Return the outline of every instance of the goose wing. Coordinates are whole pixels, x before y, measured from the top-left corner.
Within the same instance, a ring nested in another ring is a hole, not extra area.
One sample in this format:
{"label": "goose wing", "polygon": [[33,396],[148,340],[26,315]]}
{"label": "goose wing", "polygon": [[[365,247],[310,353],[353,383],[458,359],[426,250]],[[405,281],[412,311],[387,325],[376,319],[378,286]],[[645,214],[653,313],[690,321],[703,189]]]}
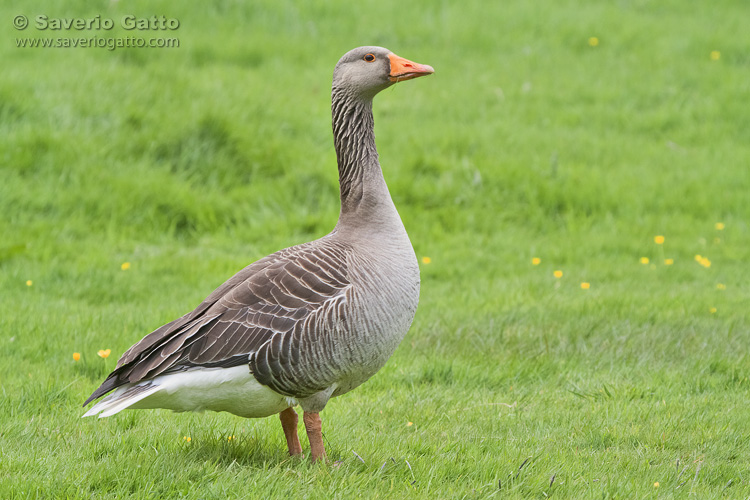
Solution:
{"label": "goose wing", "polygon": [[198,367],[231,367],[250,362],[250,368],[260,381],[287,395],[310,394],[324,389],[308,377],[301,377],[298,350],[303,342],[316,346],[316,339],[303,338],[315,335],[326,326],[344,319],[342,305],[346,300],[346,292],[350,287],[346,265],[349,247],[324,239],[277,252],[248,266],[218,288],[192,312],[155,330],[130,348],[119,360],[116,368],[83,405],[122,385],[152,378],[160,374]]}

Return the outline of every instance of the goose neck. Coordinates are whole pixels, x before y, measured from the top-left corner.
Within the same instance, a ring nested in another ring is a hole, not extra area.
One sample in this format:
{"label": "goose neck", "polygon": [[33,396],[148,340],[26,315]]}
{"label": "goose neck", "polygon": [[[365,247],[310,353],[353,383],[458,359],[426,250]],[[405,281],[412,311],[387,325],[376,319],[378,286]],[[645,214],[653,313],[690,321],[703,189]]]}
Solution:
{"label": "goose neck", "polygon": [[372,110],[372,99],[353,95],[344,89],[334,87],[332,93],[332,118],[334,141],[338,164],[342,215],[346,212],[360,211],[364,205],[376,203],[379,199],[390,200],[379,163],[374,134],[374,122]]}

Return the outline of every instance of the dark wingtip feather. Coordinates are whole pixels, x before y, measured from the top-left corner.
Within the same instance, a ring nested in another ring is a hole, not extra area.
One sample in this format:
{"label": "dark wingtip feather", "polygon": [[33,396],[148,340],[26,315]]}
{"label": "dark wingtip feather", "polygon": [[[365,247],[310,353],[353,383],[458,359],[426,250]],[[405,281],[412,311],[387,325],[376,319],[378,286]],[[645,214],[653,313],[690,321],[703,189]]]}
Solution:
{"label": "dark wingtip feather", "polygon": [[118,377],[111,375],[101,384],[99,388],[94,391],[88,399],[84,402],[82,406],[84,407],[92,401],[104,395],[117,387],[117,386],[122,385],[118,380]]}

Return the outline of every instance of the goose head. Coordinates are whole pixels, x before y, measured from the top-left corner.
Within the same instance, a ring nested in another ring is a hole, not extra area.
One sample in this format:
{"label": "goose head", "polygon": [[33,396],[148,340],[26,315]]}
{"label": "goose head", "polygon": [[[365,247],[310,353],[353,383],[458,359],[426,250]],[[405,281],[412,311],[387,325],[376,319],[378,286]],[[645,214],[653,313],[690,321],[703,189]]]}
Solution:
{"label": "goose head", "polygon": [[362,98],[371,98],[379,92],[398,82],[432,74],[435,70],[430,66],[413,62],[398,56],[386,48],[374,46],[362,46],[354,49],[346,53],[338,62],[335,67],[333,77],[333,87],[346,90]]}

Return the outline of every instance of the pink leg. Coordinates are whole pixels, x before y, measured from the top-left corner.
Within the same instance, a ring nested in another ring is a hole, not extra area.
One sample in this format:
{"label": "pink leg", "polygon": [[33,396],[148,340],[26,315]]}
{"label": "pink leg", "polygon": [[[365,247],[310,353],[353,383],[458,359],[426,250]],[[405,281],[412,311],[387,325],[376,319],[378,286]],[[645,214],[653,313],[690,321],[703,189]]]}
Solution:
{"label": "pink leg", "polygon": [[302,452],[297,430],[298,420],[297,412],[291,407],[290,407],[279,413],[282,426],[286,438],[290,456],[300,455]]}
{"label": "pink leg", "polygon": [[322,436],[322,424],[319,413],[312,413],[304,412],[303,418],[311,448],[311,459],[313,462],[327,459]]}

